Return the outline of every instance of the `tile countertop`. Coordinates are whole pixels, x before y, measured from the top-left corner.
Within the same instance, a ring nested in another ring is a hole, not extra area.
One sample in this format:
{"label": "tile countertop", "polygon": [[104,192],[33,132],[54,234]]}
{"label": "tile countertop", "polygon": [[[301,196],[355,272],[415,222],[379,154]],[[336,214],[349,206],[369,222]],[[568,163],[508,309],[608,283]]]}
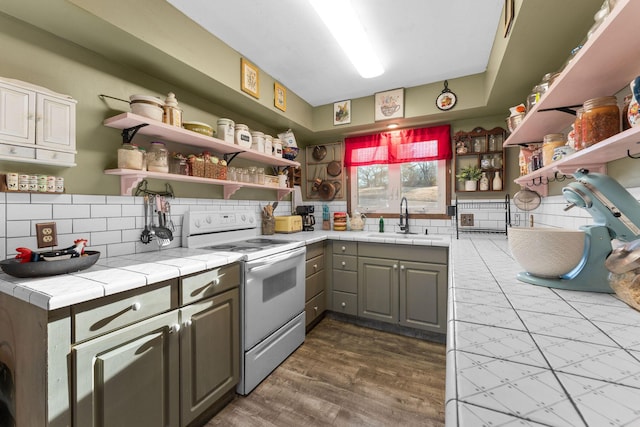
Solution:
{"label": "tile countertop", "polygon": [[[274,238],[300,241],[309,244],[327,239],[438,246],[450,246],[447,351],[446,425],[464,427],[491,426],[587,426],[640,425],[640,314],[616,298],[614,294],[602,294],[553,289],[522,283],[515,278],[521,269],[510,254],[504,235],[468,235],[456,240],[447,235],[426,236],[383,233],[315,231],[290,234],[276,234]],[[48,310],[62,307],[167,279],[238,261],[241,257],[195,249],[179,248],[154,252],[101,259],[89,269],[74,274],[37,279],[18,279],[0,272],[0,290]]]}
{"label": "tile countertop", "polygon": [[[198,249],[176,248],[100,259],[91,268],[62,276],[54,276],[39,278],[18,278],[10,276],[0,271],[0,292],[8,294],[46,310],[53,310],[138,287],[220,266],[241,260],[242,255],[227,252],[219,253]],[[388,243],[449,246],[450,236],[428,236],[414,234],[406,235],[387,233],[345,232],[317,231],[286,234],[277,234],[269,237],[277,239],[298,241],[308,244],[328,239],[339,240],[355,240]]]}
{"label": "tile countertop", "polygon": [[506,239],[475,237],[452,241],[448,307],[446,411],[446,425],[465,427],[488,426],[640,426],[640,313],[616,298],[615,294],[593,293],[554,289],[522,283],[515,278],[521,269],[511,256]]}

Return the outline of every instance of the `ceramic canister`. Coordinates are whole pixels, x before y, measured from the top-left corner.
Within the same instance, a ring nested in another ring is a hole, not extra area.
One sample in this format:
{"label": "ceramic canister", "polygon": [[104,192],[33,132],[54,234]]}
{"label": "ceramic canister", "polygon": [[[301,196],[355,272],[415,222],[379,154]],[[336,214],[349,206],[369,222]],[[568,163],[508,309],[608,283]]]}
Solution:
{"label": "ceramic canister", "polygon": [[17,173],[8,173],[6,177],[8,191],[17,191],[18,189],[19,181],[19,177]]}
{"label": "ceramic canister", "polygon": [[217,137],[227,143],[232,144],[234,143],[235,133],[235,122],[232,120],[224,118],[217,119]]}

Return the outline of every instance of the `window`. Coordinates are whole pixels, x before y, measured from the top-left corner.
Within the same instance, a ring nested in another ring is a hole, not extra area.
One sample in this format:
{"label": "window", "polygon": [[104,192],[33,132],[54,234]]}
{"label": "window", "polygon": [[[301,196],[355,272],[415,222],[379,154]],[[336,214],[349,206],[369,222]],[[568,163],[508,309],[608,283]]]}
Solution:
{"label": "window", "polygon": [[345,138],[345,163],[348,168],[350,180],[350,211],[381,214],[395,214],[399,212],[399,204],[403,196],[407,198],[410,211],[415,214],[446,215],[446,207],[449,202],[448,190],[451,149],[449,126],[402,130],[361,137]]}

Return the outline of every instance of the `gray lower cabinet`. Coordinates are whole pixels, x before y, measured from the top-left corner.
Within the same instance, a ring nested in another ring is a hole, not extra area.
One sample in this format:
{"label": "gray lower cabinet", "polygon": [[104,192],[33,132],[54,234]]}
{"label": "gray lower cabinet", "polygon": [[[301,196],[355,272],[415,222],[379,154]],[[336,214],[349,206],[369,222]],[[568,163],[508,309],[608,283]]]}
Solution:
{"label": "gray lower cabinet", "polygon": [[74,347],[73,352],[75,385],[74,390],[74,426],[112,426],[127,427],[178,426],[179,422],[178,402],[179,396],[179,310],[174,310],[85,342]]}
{"label": "gray lower cabinet", "polygon": [[357,316],[358,312],[358,242],[334,241],[331,244],[332,259],[331,257],[331,278],[332,284],[331,307],[332,311],[350,315]]}
{"label": "gray lower cabinet", "polygon": [[326,310],[326,294],[325,290],[326,284],[325,255],[325,242],[323,241],[307,245],[305,271],[306,275],[305,284],[305,321],[307,331],[317,324],[322,315]]}
{"label": "gray lower cabinet", "polygon": [[213,297],[181,308],[181,316],[183,328],[180,334],[180,347],[181,359],[180,372],[181,425],[186,426],[220,399],[229,391],[234,389],[239,380],[240,345],[239,340],[239,296],[238,287]]}
{"label": "gray lower cabinet", "polygon": [[71,312],[75,345],[72,346],[72,398],[74,426],[116,426],[120,427],[169,426],[188,426],[202,415],[223,404],[233,395],[240,376],[239,287],[241,277],[238,263],[200,273],[73,306]]}
{"label": "gray lower cabinet", "polygon": [[358,274],[357,278],[358,316],[361,317],[439,333],[446,334],[447,248],[424,247],[361,243],[358,249]]}

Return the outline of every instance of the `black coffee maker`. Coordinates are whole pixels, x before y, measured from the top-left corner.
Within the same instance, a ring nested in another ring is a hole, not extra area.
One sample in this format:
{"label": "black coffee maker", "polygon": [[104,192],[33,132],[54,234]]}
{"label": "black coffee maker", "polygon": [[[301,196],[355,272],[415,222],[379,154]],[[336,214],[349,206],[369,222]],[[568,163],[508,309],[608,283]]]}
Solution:
{"label": "black coffee maker", "polygon": [[303,231],[314,231],[315,219],[314,214],[313,216],[314,210],[314,205],[302,205],[296,207],[296,214],[302,216],[302,221]]}

